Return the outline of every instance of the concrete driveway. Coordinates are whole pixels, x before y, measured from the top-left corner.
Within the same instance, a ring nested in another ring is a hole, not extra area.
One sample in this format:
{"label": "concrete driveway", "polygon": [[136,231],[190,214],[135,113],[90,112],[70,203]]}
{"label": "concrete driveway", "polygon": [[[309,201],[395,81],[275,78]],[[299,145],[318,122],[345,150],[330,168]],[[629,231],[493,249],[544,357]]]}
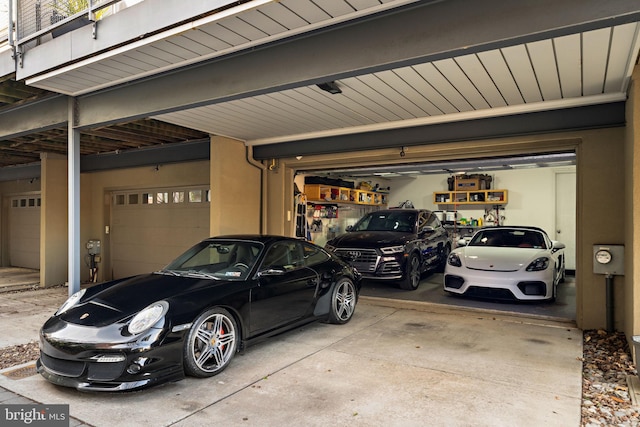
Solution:
{"label": "concrete driveway", "polygon": [[[207,426],[216,425],[279,426],[286,425],[323,426],[419,426],[432,425],[463,426],[576,426],[580,425],[582,332],[567,323],[423,303],[363,297],[351,322],[341,326],[316,323],[276,337],[237,356],[223,373],[210,379],[188,379],[139,392],[120,394],[81,393],[71,389],[53,386],[36,374],[32,364],[6,369],[0,377],[0,404],[31,401],[46,404],[69,404],[74,426],[80,423],[93,426]],[[19,338],[6,331],[19,330],[21,344],[36,339],[41,321],[54,311],[66,297],[66,287],[13,294],[0,294],[0,348]]]}

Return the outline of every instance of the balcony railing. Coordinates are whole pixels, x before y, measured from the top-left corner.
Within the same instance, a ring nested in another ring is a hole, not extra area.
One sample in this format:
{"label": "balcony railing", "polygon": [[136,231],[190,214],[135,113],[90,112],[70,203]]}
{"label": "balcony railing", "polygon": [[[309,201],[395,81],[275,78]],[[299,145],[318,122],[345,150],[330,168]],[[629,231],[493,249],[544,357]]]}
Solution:
{"label": "balcony railing", "polygon": [[8,44],[9,40],[9,21],[10,7],[9,2],[13,0],[0,0],[0,48]]}
{"label": "balcony railing", "polygon": [[64,32],[65,28],[82,25],[90,22],[94,22],[140,1],[112,0],[17,0],[16,21],[15,31],[16,37],[15,45],[21,51],[29,44],[38,44],[43,36],[51,34],[55,36],[57,31]]}

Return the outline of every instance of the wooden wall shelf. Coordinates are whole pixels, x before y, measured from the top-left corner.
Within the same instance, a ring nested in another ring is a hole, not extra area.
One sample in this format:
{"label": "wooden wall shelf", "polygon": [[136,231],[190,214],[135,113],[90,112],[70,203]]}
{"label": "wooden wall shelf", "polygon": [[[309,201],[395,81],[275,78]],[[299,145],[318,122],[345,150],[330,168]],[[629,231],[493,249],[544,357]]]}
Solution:
{"label": "wooden wall shelf", "polygon": [[434,192],[434,203],[438,205],[503,205],[508,203],[508,190],[492,189],[490,190],[449,191]]}
{"label": "wooden wall shelf", "polygon": [[313,203],[346,203],[366,205],[387,205],[388,193],[378,192],[319,184],[306,184],[304,190],[308,202]]}

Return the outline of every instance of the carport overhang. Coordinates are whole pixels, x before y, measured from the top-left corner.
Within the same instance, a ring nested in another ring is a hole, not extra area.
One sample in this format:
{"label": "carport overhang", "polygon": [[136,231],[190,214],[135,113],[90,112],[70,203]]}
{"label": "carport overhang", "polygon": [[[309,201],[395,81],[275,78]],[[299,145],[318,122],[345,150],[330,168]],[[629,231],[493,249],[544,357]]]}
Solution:
{"label": "carport overhang", "polygon": [[[191,108],[251,97],[334,79],[340,79],[386,69],[452,57],[458,55],[509,46],[637,21],[640,17],[639,5],[634,1],[619,1],[604,5],[598,1],[534,2],[496,1],[489,2],[453,1],[409,5],[398,10],[365,18],[350,23],[316,30],[303,36],[279,41],[198,64],[78,96],[73,104],[65,102],[64,113],[43,111],[38,124],[20,122],[12,111],[0,115],[0,128],[7,138],[50,123],[71,118],[70,135],[75,131],[126,120],[171,113]],[[343,147],[362,149],[373,140],[378,148],[416,144],[429,144],[480,138],[504,137],[512,135],[533,134],[564,130],[619,126],[625,123],[619,112],[626,96],[621,92],[612,97],[596,97],[578,105],[560,102],[550,111],[544,103],[526,112],[515,109],[483,112],[475,117],[461,116],[458,121],[447,118],[442,121],[402,127],[395,124],[354,134],[352,128],[332,135],[343,143],[328,147],[333,150]],[[312,135],[276,140],[246,142],[254,148],[255,157],[267,159],[301,154],[296,148],[311,153],[328,140]],[[376,47],[376,51],[363,51],[341,41],[346,39],[363,40]],[[70,187],[70,207],[79,205],[79,190]],[[484,16],[489,8],[496,11],[493,21],[487,23],[475,17]],[[70,244],[80,248],[79,238],[70,235]],[[70,169],[75,170],[79,163],[70,158]],[[166,87],[172,87],[171,96],[166,95]],[[289,64],[306,64],[300,68]],[[73,179],[80,178],[77,169]]]}
{"label": "carport overhang", "polygon": [[[494,0],[489,2],[457,1],[413,3],[398,9],[310,32],[298,37],[277,41],[256,47],[250,51],[237,53],[77,97],[79,116],[75,126],[80,129],[130,119],[145,117],[280,91],[297,87],[468,54],[640,21],[640,9],[635,1],[617,1],[603,6],[602,2],[573,0],[567,1],[517,2]],[[366,40],[366,45],[375,46],[375,50],[363,50],[360,43],[344,43],[343,40]],[[488,10],[495,14],[492,20],[476,19]],[[600,100],[585,100],[585,104],[612,101],[607,98]],[[170,98],[165,95],[167,86],[178,90],[172,90]],[[314,64],[300,68],[289,64]],[[494,114],[510,114],[509,110]],[[135,103],[125,101],[136,98]]]}

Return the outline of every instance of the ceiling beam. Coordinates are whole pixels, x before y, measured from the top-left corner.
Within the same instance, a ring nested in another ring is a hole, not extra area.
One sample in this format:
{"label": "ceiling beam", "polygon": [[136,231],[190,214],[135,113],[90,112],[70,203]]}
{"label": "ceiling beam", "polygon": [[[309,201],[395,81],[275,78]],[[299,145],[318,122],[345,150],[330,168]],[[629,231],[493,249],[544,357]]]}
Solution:
{"label": "ceiling beam", "polygon": [[172,144],[164,146],[147,147],[139,149],[135,149],[101,154],[88,155],[81,158],[81,172],[93,172],[123,168],[139,167],[152,165],[159,166],[164,164],[177,163],[189,161],[209,160],[210,156],[210,141],[208,138],[203,140]]}
{"label": "ceiling beam", "polygon": [[[452,0],[441,2],[419,2],[347,23],[319,30],[304,36],[277,42],[253,49],[125,84],[95,93],[80,96],[78,100],[81,113],[78,124],[80,128],[102,125],[226,101],[378,71],[539,40],[640,20],[640,3],[636,0],[618,0],[604,3],[600,0],[541,0],[534,2],[515,2],[511,0]],[[171,88],[171,96],[167,96],[167,88]],[[366,50],[362,46],[376,46]]]}
{"label": "ceiling beam", "polygon": [[14,138],[66,125],[68,117],[68,101],[66,96],[57,95],[50,97],[44,98],[37,101],[26,103],[16,107],[0,111],[0,140]]}
{"label": "ceiling beam", "polygon": [[599,128],[625,126],[625,101],[620,102],[554,110],[533,112],[454,122],[408,127],[401,129],[386,129],[373,132],[338,135],[322,138],[315,138],[284,143],[253,146],[253,157],[258,160],[334,153],[396,147],[401,147],[449,142],[486,139]]}

